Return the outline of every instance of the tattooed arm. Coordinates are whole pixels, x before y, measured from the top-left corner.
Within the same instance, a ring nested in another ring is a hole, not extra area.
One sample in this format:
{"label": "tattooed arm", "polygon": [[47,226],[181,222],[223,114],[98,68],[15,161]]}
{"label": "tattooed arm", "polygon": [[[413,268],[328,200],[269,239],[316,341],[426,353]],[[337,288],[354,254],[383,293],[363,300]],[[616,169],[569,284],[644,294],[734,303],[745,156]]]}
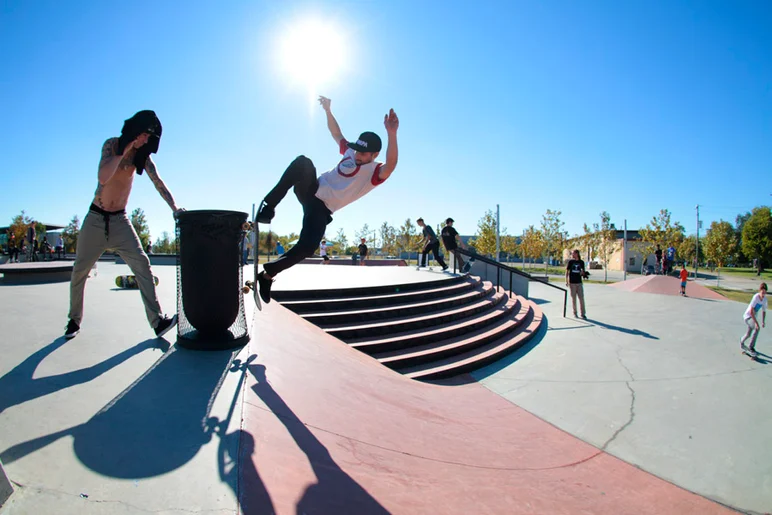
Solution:
{"label": "tattooed arm", "polygon": [[145,166],[145,169],[149,177],[153,183],[156,189],[172,210],[174,213],[180,211],[176,204],[172,195],[158,174],[156,167],[150,156],[148,156]]}
{"label": "tattooed arm", "polygon": [[98,170],[98,179],[100,186],[103,185],[110,180],[117,170],[120,164],[127,152],[122,155],[117,155],[118,138],[110,138],[104,142]]}

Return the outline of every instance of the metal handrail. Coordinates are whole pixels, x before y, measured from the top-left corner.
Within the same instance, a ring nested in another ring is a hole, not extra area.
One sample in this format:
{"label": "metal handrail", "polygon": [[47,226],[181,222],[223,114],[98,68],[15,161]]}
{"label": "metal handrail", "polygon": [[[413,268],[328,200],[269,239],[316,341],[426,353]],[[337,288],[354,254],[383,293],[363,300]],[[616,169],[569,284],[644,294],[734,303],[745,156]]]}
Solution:
{"label": "metal handrail", "polygon": [[[478,260],[486,264],[486,280],[487,278],[487,266],[491,265],[497,268],[496,281],[497,290],[501,287],[501,271],[509,272],[510,285],[509,286],[509,296],[511,299],[512,293],[512,280],[513,274],[525,277],[530,281],[536,281],[556,289],[563,292],[564,299],[563,316],[566,317],[567,303],[567,290],[563,288],[550,283],[547,281],[543,281],[536,279],[530,274],[496,261],[490,258],[478,254],[470,250],[457,247],[457,251],[471,259]],[[454,259],[454,273],[457,272],[457,264]]]}

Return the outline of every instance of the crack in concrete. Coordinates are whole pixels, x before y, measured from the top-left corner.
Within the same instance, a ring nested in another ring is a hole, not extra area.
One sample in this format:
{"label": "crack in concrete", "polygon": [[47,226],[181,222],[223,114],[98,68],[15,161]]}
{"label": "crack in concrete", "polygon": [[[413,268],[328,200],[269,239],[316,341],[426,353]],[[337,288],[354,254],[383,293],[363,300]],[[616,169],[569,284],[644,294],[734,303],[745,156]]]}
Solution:
{"label": "crack in concrete", "polygon": [[634,422],[635,416],[636,391],[632,388],[631,383],[635,381],[635,378],[631,371],[624,363],[620,354],[621,349],[617,349],[615,354],[616,354],[619,364],[625,369],[631,380],[624,382],[631,395],[631,399],[629,411],[629,416],[627,421],[615,431],[613,435],[602,445],[601,450],[606,451],[609,445],[615,441],[618,436]]}

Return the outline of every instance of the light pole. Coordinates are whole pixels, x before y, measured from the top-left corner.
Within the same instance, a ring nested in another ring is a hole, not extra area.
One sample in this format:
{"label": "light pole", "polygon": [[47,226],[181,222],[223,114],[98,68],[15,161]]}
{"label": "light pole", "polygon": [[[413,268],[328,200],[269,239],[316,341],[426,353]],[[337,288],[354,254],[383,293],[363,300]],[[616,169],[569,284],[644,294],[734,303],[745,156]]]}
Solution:
{"label": "light pole", "polygon": [[696,244],[695,267],[695,280],[697,280],[698,276],[699,251],[699,231],[700,227],[699,214],[699,205],[696,205],[697,228],[696,237]]}

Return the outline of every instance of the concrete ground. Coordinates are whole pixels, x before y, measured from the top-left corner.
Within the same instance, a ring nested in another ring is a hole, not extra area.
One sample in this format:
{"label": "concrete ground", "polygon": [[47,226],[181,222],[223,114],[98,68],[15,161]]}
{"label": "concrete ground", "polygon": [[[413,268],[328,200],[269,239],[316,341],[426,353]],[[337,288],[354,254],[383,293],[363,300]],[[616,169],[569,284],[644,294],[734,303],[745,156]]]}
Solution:
{"label": "concrete ground", "polygon": [[[126,266],[99,262],[97,276],[89,280],[86,291],[86,308],[81,335],[67,343],[62,339],[68,304],[68,283],[20,286],[0,285],[0,309],[4,331],[0,349],[0,458],[16,490],[1,515],[37,513],[239,513],[239,440],[231,435],[239,433],[250,351],[192,352],[155,338],[146,321],[138,291],[115,289],[114,276],[129,273]],[[532,282],[531,296],[547,314],[548,326],[543,336],[512,356],[474,374],[491,391],[590,444],[674,484],[746,513],[767,513],[772,509],[772,410],[762,395],[772,384],[772,343],[767,328],[759,338],[760,363],[751,361],[737,351],[744,306],[738,303],[626,292],[600,285],[586,285],[589,321],[562,318],[562,296],[552,288]],[[278,289],[321,279],[340,287],[366,282],[367,268],[324,267],[311,265],[289,270],[274,287]],[[169,312],[176,312],[176,268],[154,266],[161,305]],[[416,280],[433,279],[444,274],[401,267]],[[247,314],[250,321],[255,307],[247,295]]]}
{"label": "concrete ground", "polygon": [[588,320],[562,317],[562,298],[556,290],[531,282],[531,298],[539,303],[548,320],[548,331],[541,341],[473,374],[484,385],[519,406],[591,444],[664,479],[729,506],[750,513],[772,512],[772,408],[763,395],[772,389],[772,341],[769,328],[762,330],[757,345],[761,359],[756,363],[740,353],[738,340],[746,328],[741,318],[746,305],[731,301],[717,301],[624,291],[602,285],[585,285]]}

